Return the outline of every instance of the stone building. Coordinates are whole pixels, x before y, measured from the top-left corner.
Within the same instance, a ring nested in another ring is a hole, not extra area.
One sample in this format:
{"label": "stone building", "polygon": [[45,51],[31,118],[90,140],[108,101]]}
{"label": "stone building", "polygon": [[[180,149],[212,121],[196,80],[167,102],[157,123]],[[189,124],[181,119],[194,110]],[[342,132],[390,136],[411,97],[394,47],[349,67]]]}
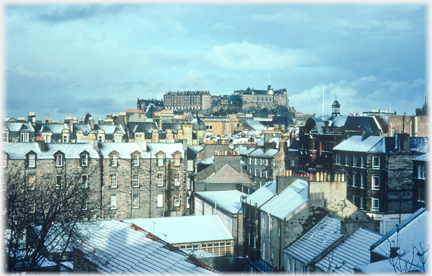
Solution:
{"label": "stone building", "polygon": [[179,110],[198,110],[205,111],[211,108],[211,96],[209,91],[186,91],[184,92],[167,92],[164,94],[163,101],[164,109]]}
{"label": "stone building", "polygon": [[416,211],[423,207],[426,207],[427,196],[427,184],[426,186],[428,175],[427,171],[429,159],[429,154],[427,153],[412,159],[413,163],[413,211]]}
{"label": "stone building", "polygon": [[139,99],[138,97],[137,102],[137,109],[146,111],[148,107],[152,104],[158,109],[156,110],[162,110],[164,105],[162,100],[152,99]]}
{"label": "stone building", "polygon": [[382,223],[380,230],[384,234],[405,218],[413,213],[413,168],[412,159],[427,152],[428,146],[427,137],[409,137],[409,134],[400,134],[392,137],[370,136],[353,136],[333,148],[335,161],[334,168],[335,179],[346,179],[348,200]]}
{"label": "stone building", "polygon": [[311,182],[295,177],[280,176],[275,181],[267,184],[245,198],[243,202],[245,235],[245,254],[249,255],[255,265],[266,271],[282,270],[285,263],[283,250],[313,227],[319,221],[327,215],[342,219],[348,217],[366,221],[366,215],[361,210],[346,199],[346,182]]}
{"label": "stone building", "polygon": [[115,218],[119,219],[130,218],[139,218],[186,215],[190,213],[192,187],[189,180],[189,176],[193,171],[187,169],[186,149],[182,143],[148,143],[144,141],[132,143],[99,143],[95,142],[91,143],[46,143],[42,140],[37,143],[4,143],[3,166],[7,169],[21,166],[30,188],[41,181],[51,181],[60,187],[65,178],[78,175],[84,186],[92,192],[92,203],[96,203],[97,207],[93,219],[100,217],[106,219]]}

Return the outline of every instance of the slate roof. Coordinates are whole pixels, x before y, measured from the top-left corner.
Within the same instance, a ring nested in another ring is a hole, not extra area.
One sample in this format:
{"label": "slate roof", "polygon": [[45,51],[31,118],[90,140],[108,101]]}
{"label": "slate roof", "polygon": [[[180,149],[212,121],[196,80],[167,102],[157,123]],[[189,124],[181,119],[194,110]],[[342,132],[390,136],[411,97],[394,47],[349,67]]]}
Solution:
{"label": "slate roof", "polygon": [[183,123],[179,122],[162,122],[162,130],[165,131],[169,129],[170,129],[174,132],[172,133],[177,133],[179,129],[180,130]]}
{"label": "slate roof", "polygon": [[[134,133],[138,131],[138,132],[152,133],[153,129],[155,129],[159,130],[157,124],[154,122],[141,122],[129,121],[131,122],[127,122],[127,129],[128,129],[130,133]],[[139,130],[138,129],[138,127],[140,127]]]}
{"label": "slate roof", "polygon": [[[420,270],[418,271],[425,272],[417,253],[422,253],[426,250],[424,257],[428,260],[429,250],[429,243],[427,239],[428,233],[428,218],[429,212],[427,212],[425,208],[421,208],[409,217],[403,221],[400,225],[395,227],[379,240],[370,247],[372,251],[386,257],[390,256],[390,245],[399,247],[398,253],[400,254],[399,258],[404,261],[411,263],[409,271]],[[426,272],[427,270],[427,264],[426,266]]]}
{"label": "slate roof", "polygon": [[166,153],[166,157],[164,158],[173,158],[173,154],[178,150],[181,154],[181,158],[184,158],[184,154],[183,145],[182,143],[147,143],[147,151],[151,153],[152,153],[152,158],[156,158],[155,154],[160,151],[162,151]]}
{"label": "slate roof", "polygon": [[369,263],[370,263],[370,246],[381,238],[382,235],[368,229],[360,227],[344,241],[314,265],[317,267],[328,273],[343,274],[354,274],[354,268],[360,268]]}
{"label": "slate roof", "polygon": [[205,242],[228,240],[233,240],[233,238],[221,220],[218,215],[208,215],[204,216],[190,216],[168,217],[153,218],[137,219],[133,219],[133,223],[143,229],[150,232],[155,235],[164,240],[166,234],[166,242],[174,244]]}
{"label": "slate roof", "polygon": [[419,161],[428,162],[429,160],[429,153],[428,153],[421,155],[411,160],[415,161]]}
{"label": "slate roof", "polygon": [[279,149],[270,149],[266,151],[265,153],[263,148],[259,148],[249,153],[248,157],[249,156],[254,157],[259,157],[270,158],[272,157],[279,152]]}
{"label": "slate roof", "polygon": [[79,131],[80,130],[85,134],[83,135],[87,135],[92,129],[91,129],[89,124],[73,124],[73,132],[75,132],[75,133]]}
{"label": "slate roof", "polygon": [[207,158],[200,161],[195,164],[199,165],[201,164],[205,165],[209,165],[214,164],[215,160],[214,162],[214,156]]}
{"label": "slate roof", "polygon": [[272,198],[276,193],[276,181],[270,181],[264,185],[254,192],[252,194],[248,195],[245,201],[252,206],[255,206],[255,202],[257,205],[257,207],[260,207]]}
{"label": "slate roof", "polygon": [[104,134],[115,134],[113,133],[120,134],[126,134],[125,130],[123,129],[122,125],[118,124],[95,124],[94,127],[94,131],[97,132],[98,130],[102,130],[106,133]]}
{"label": "slate roof", "polygon": [[341,231],[341,220],[327,216],[291,245],[284,250],[285,253],[291,256],[305,265],[307,265],[312,261],[320,254],[342,236]]}
{"label": "slate roof", "polygon": [[[63,123],[36,123],[36,127],[35,125],[37,135],[41,135],[41,131],[43,127],[47,128],[54,134],[61,134],[64,129],[69,129],[67,124]],[[56,138],[52,137],[55,139],[58,139]]]}
{"label": "slate roof", "polygon": [[4,126],[8,128],[10,132],[19,132],[20,130],[24,130],[35,131],[33,127],[30,123],[26,122],[14,121],[4,121]]}
{"label": "slate roof", "polygon": [[[214,191],[198,192],[195,193],[214,204],[215,202],[218,208],[222,208],[232,214],[236,214],[241,208],[241,196],[246,196],[246,194],[236,190],[231,190],[227,191]],[[242,211],[239,212],[242,213]]]}
{"label": "slate roof", "polygon": [[247,120],[244,122],[252,128],[252,129],[256,130],[260,130],[267,129],[267,127],[258,121],[254,120]]}
{"label": "slate roof", "polygon": [[[363,140],[361,135],[355,135],[343,141],[333,148],[333,150],[339,151],[360,152],[381,153],[385,153],[394,152],[395,148],[395,137],[370,136]],[[410,147],[412,152],[419,152],[426,153],[428,150],[428,137],[410,137]]]}
{"label": "slate roof", "polygon": [[[308,182],[302,179],[298,179],[286,188],[279,194],[274,197],[260,208],[263,211],[282,220],[284,220],[295,211],[309,200],[308,195]],[[283,208],[280,207],[283,206]]]}
{"label": "slate roof", "polygon": [[[251,183],[252,181],[248,178],[242,174],[240,173],[231,166],[227,164],[218,171],[211,174],[210,176],[203,180],[203,182],[210,183]],[[203,171],[207,169],[213,167],[211,166],[207,168],[203,170]]]}
{"label": "slate roof", "polygon": [[247,155],[255,150],[257,148],[252,147],[248,149],[248,147],[246,146],[234,146],[235,151],[238,152],[236,151],[240,150],[240,155]]}
{"label": "slate roof", "polygon": [[187,155],[189,160],[193,160],[196,159],[197,154],[205,148],[204,146],[198,145],[188,145],[187,148]]}
{"label": "slate roof", "polygon": [[371,116],[347,116],[346,121],[344,127],[347,128],[356,128],[360,126],[364,127],[363,128],[363,132],[368,133],[382,133],[382,131],[377,121],[376,121],[375,117]]}
{"label": "slate roof", "polygon": [[150,233],[128,223],[112,220],[114,221],[104,222],[103,226],[91,233],[88,240],[77,246],[84,254],[86,259],[97,265],[96,270],[101,273],[114,274],[127,274],[131,273],[138,274],[208,274],[218,272],[196,260],[193,261],[189,259],[187,254],[174,248],[162,240],[152,236]]}
{"label": "slate roof", "polygon": [[119,158],[122,159],[131,159],[131,154],[136,151],[140,152],[141,156],[141,158],[149,158],[150,154],[142,150],[142,148],[136,143],[123,142],[119,143],[107,142],[102,143],[100,142],[99,141],[98,146],[103,157],[104,158],[109,158],[109,154],[114,151],[118,152],[119,154]]}
{"label": "slate roof", "polygon": [[46,151],[41,151],[37,143],[30,142],[28,143],[3,143],[3,149],[8,155],[9,159],[26,159],[25,154],[31,151],[35,152],[37,156],[37,159],[54,159],[54,154],[58,151],[64,152],[65,159],[79,159],[79,154],[84,151],[88,151],[90,158],[99,158],[99,155],[95,149],[88,143],[46,143]]}

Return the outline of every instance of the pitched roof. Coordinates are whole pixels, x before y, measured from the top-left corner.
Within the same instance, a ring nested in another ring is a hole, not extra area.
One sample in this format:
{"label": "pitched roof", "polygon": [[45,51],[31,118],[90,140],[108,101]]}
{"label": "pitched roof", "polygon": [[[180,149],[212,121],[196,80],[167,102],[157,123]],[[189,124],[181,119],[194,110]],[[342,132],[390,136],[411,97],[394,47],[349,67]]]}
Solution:
{"label": "pitched roof", "polygon": [[156,158],[155,154],[160,151],[163,151],[166,155],[165,159],[166,158],[173,158],[172,154],[173,154],[178,151],[181,153],[181,158],[184,158],[184,154],[183,145],[182,143],[147,143],[147,151],[151,153],[153,158]]}
{"label": "pitched roof", "polygon": [[37,156],[37,159],[54,159],[54,153],[60,151],[64,154],[66,159],[80,159],[80,153],[84,151],[88,152],[91,158],[99,158],[99,155],[95,149],[88,143],[46,143],[46,151],[41,151],[37,143],[33,143],[3,143],[3,150],[8,153],[9,159],[26,159],[25,154],[31,151],[35,152]]}
{"label": "pitched roof", "polygon": [[421,155],[411,160],[416,161],[421,161],[425,162],[429,161],[429,153],[428,153]]}
{"label": "pitched roof", "polygon": [[254,120],[247,120],[244,122],[252,128],[252,129],[256,130],[260,130],[267,129],[267,127],[258,121]]}
{"label": "pitched roof", "polygon": [[411,263],[411,271],[418,270],[424,272],[420,257],[418,257],[418,253],[423,254],[424,252],[424,257],[427,259],[429,253],[428,249],[429,247],[429,243],[427,239],[428,233],[428,218],[429,212],[427,212],[425,208],[421,208],[405,220],[398,226],[395,227],[379,240],[370,247],[372,251],[386,257],[390,256],[390,246],[399,247],[398,253],[401,254],[398,258],[410,263]]}
{"label": "pitched roof", "polygon": [[254,192],[252,194],[248,195],[245,201],[253,207],[256,203],[258,208],[259,207],[260,207],[273,197],[276,193],[276,181],[270,181],[264,185]]}
{"label": "pitched roof", "polygon": [[176,244],[200,242],[204,242],[228,240],[232,240],[233,238],[221,220],[218,215],[206,215],[204,216],[190,216],[168,217],[137,219],[133,219],[133,223],[143,229],[152,233],[162,239],[163,239],[172,244]]}
{"label": "pitched roof", "polygon": [[[274,197],[269,201],[261,207],[261,210],[271,215],[279,218],[283,220],[296,211],[300,207],[309,200],[308,195],[308,186],[309,184],[306,180],[298,179],[289,186],[279,194]],[[283,208],[280,207],[283,206]]]}
{"label": "pitched roof", "polygon": [[136,151],[140,152],[141,156],[141,158],[149,158],[150,154],[147,152],[142,150],[142,148],[137,144],[139,143],[119,142],[114,143],[112,142],[102,142],[104,143],[99,142],[98,145],[99,149],[102,154],[103,158],[109,158],[109,154],[114,151],[118,152],[119,154],[119,158],[122,159],[132,159],[131,154]]}
{"label": "pitched roof", "polygon": [[[219,207],[233,214],[237,213],[241,208],[241,203],[240,201],[242,196],[246,196],[246,194],[236,190],[229,190],[227,191],[213,191],[197,192],[195,193],[212,203],[216,203],[218,207]],[[242,211],[239,212],[242,213]]]}
{"label": "pitched roof", "polygon": [[187,254],[174,248],[167,243],[145,231],[129,223],[112,220],[112,221],[103,222],[103,226],[96,231],[91,232],[89,238],[80,245],[76,247],[83,252],[86,259],[97,265],[96,270],[101,273],[119,274],[124,273],[151,274],[169,273],[176,274],[202,274],[217,273],[217,271],[196,260],[189,259]]}
{"label": "pitched roof", "polygon": [[279,152],[279,149],[270,149],[265,152],[263,148],[259,148],[249,153],[248,157],[249,156],[256,157],[261,157],[270,158],[272,157]]}
{"label": "pitched roof", "polygon": [[24,127],[29,130],[32,131],[34,131],[34,129],[31,124],[27,122],[13,121],[4,121],[4,126],[8,128],[10,132],[17,132],[21,130]]}
{"label": "pitched roof", "polygon": [[207,178],[203,180],[204,182],[209,183],[251,183],[251,180],[242,174],[240,173],[227,163],[226,165],[217,172],[216,172],[212,174]]}
{"label": "pitched roof", "polygon": [[382,237],[382,235],[365,228],[360,227],[344,241],[314,265],[326,272],[341,274],[350,274],[354,273],[354,268],[360,268],[369,263],[370,263],[370,246]]}
{"label": "pitched roof", "polygon": [[305,265],[307,265],[312,261],[320,254],[342,236],[341,231],[341,220],[327,216],[323,219],[304,235],[291,245],[284,250],[284,252],[293,257]]}

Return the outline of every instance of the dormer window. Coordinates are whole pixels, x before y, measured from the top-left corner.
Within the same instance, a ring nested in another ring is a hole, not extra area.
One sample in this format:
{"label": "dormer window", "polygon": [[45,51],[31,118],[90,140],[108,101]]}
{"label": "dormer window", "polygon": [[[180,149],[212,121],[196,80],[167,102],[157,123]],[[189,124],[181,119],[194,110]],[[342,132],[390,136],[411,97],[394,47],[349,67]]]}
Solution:
{"label": "dormer window", "polygon": [[7,167],[7,155],[3,154],[2,161],[2,165],[4,168]]}
{"label": "dormer window", "polygon": [[68,135],[65,135],[65,133],[62,137],[63,143],[68,143],[69,141],[69,140],[68,137],[69,139]]}
{"label": "dormer window", "polygon": [[116,166],[118,165],[118,156],[116,155],[112,155],[111,158],[111,166],[115,167]]}
{"label": "dormer window", "polygon": [[23,142],[29,142],[29,133],[20,133],[20,141]]}
{"label": "dormer window", "polygon": [[28,154],[28,167],[30,168],[34,168],[35,166],[35,162],[36,156],[34,154],[30,154],[29,156]]}
{"label": "dormer window", "polygon": [[63,155],[61,154],[56,154],[55,157],[56,162],[56,166],[59,167],[63,166]]}
{"label": "dormer window", "polygon": [[133,158],[133,166],[139,166],[139,155],[134,155]]}
{"label": "dormer window", "polygon": [[89,158],[88,154],[82,154],[81,157],[81,166],[86,167],[88,166],[89,162]]}

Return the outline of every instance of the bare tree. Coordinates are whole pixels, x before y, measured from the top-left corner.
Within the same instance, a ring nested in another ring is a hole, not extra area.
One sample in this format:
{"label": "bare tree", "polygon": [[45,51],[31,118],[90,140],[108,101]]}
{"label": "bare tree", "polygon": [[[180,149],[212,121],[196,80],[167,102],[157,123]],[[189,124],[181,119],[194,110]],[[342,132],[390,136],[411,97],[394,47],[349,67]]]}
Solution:
{"label": "bare tree", "polygon": [[39,171],[34,175],[26,175],[23,165],[9,166],[5,171],[4,199],[6,220],[5,229],[6,259],[6,270],[12,271],[21,270],[34,270],[51,254],[55,253],[58,261],[63,260],[67,252],[75,242],[82,242],[85,238],[77,225],[79,222],[92,219],[98,209],[97,198],[97,190],[89,184],[92,177],[99,177],[94,173],[97,167],[85,167],[86,173],[84,174],[82,169],[69,169],[65,166],[59,170],[55,168],[51,171]]}

